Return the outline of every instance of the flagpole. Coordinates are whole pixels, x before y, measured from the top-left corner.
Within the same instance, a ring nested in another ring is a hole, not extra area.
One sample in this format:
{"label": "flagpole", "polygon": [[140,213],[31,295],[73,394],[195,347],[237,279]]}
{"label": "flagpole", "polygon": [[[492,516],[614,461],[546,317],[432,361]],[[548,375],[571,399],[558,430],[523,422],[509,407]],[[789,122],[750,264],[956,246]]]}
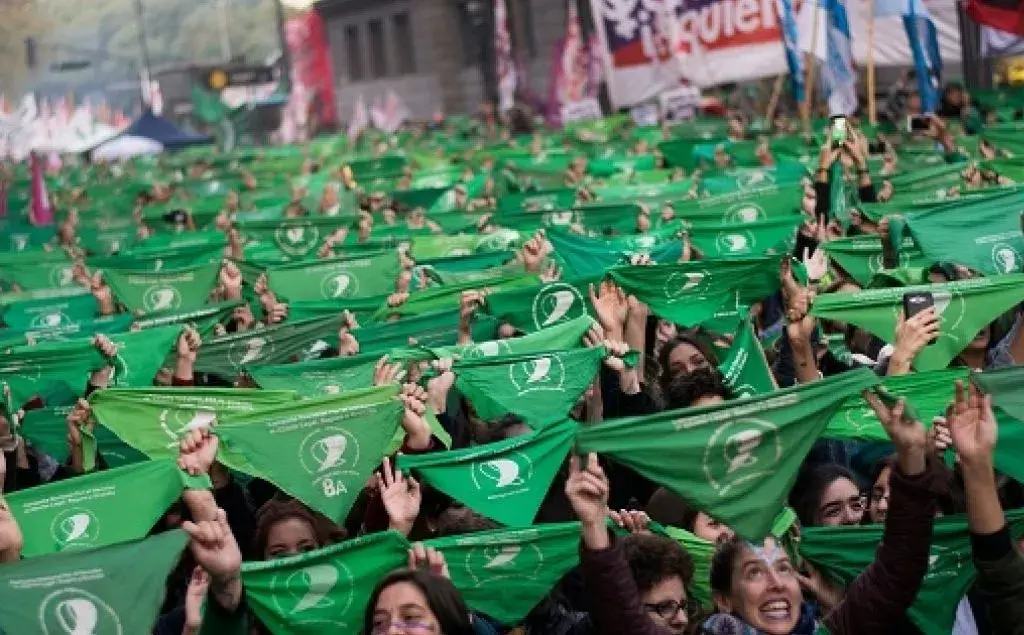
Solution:
{"label": "flagpole", "polygon": [[869,20],[868,25],[867,73],[867,83],[868,115],[869,123],[873,126],[877,125],[876,82],[874,51],[874,36],[875,28],[874,5],[874,0],[867,0],[867,7]]}
{"label": "flagpole", "polygon": [[766,123],[770,125],[778,105],[785,78],[785,74],[781,74],[776,78],[766,113]]}
{"label": "flagpole", "polygon": [[805,137],[811,139],[811,109],[813,102],[815,71],[817,63],[817,56],[818,32],[820,16],[821,0],[815,0],[814,18],[812,28],[811,53],[807,65],[806,74],[804,102],[802,106],[802,113],[804,132]]}

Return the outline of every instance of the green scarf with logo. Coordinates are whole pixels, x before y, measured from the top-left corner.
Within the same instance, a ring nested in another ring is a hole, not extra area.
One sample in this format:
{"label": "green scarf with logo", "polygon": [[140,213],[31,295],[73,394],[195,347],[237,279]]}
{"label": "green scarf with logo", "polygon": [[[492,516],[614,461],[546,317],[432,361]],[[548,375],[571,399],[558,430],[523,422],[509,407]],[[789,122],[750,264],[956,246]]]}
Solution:
{"label": "green scarf with logo", "polygon": [[904,216],[905,228],[924,254],[935,261],[952,259],[977,271],[990,275],[1021,273],[1024,269],[1024,236],[1021,231],[1020,215],[1007,210],[1020,210],[1024,205],[1024,191],[1018,189],[976,201],[954,201],[940,204],[930,209],[915,212]]}
{"label": "green scarf with logo", "polygon": [[[917,411],[924,425],[930,427],[933,416],[944,415],[946,406],[954,399],[954,381],[966,379],[968,375],[967,369],[951,369],[912,373],[907,375],[884,377],[881,386],[896,398],[903,397],[909,405]],[[891,442],[874,411],[863,398],[854,395],[844,402],[830,422],[824,433],[826,437],[845,440],[887,444]]]}
{"label": "green scarf with logo", "polygon": [[573,442],[577,427],[574,422],[567,420],[534,433],[480,446],[459,450],[419,455],[398,455],[398,466],[404,470],[415,470],[426,483],[468,506],[476,512],[510,527],[526,527],[530,526],[555,476],[561,467]]}
{"label": "green scarf with logo", "polygon": [[513,277],[501,277],[469,282],[455,285],[448,285],[411,293],[406,302],[394,307],[383,305],[373,317],[379,322],[396,317],[416,316],[447,309],[458,308],[463,291],[478,290],[490,294],[512,289],[536,286],[540,281],[536,275],[526,274]]}
{"label": "green scarf with logo", "polygon": [[732,345],[727,356],[719,368],[731,393],[738,398],[743,398],[767,394],[778,389],[761,345],[754,333],[752,325],[748,319],[742,323],[736,333]]}
{"label": "green scarf with logo", "polygon": [[448,562],[451,579],[471,609],[507,625],[515,624],[526,616],[557,584],[562,577],[579,563],[580,528],[578,523],[543,524],[521,529],[505,529],[445,537],[426,541],[424,545],[440,551]]}
{"label": "green scarf with logo", "polygon": [[215,430],[226,448],[245,457],[249,465],[233,467],[270,482],[336,522],[343,522],[371,473],[380,465],[399,426],[405,406],[396,399],[382,395],[382,391],[394,394],[393,387],[357,392],[344,395],[305,400],[227,416]]}
{"label": "green scarf with logo", "polygon": [[476,359],[493,357],[501,355],[523,355],[538,354],[553,350],[565,350],[582,346],[582,338],[596,322],[590,316],[582,316],[517,338],[490,340],[463,346],[441,347],[431,347],[428,352],[435,358]]}
{"label": "green scarf with logo", "polygon": [[103,271],[104,279],[108,282],[115,297],[132,312],[138,314],[146,314],[171,311],[193,311],[205,305],[218,279],[220,263],[213,263],[173,271],[147,272],[127,270],[107,269]]}
{"label": "green scarf with logo", "polygon": [[732,527],[748,540],[759,540],[769,533],[774,517],[782,507],[804,458],[835,412],[845,399],[877,384],[878,376],[866,369],[858,369],[827,379],[749,399],[712,406],[660,413],[652,416],[611,420],[581,429],[578,441],[578,452],[596,452],[627,465],[649,479],[670,489],[697,507]]}
{"label": "green scarf with logo", "polygon": [[725,224],[716,223],[708,224],[697,222],[689,226],[686,230],[694,246],[708,259],[756,255],[767,253],[788,251],[794,240],[796,229],[802,221],[803,217],[795,214],[790,216],[762,220],[740,224],[731,223]]}
{"label": "green scarf with logo", "polygon": [[194,367],[195,372],[209,373],[231,382],[249,365],[282,363],[319,357],[320,352],[337,345],[337,334],[342,322],[341,314],[295,322],[288,321],[274,326],[227,335],[204,343],[198,354]]}
{"label": "green scarf with logo", "polygon": [[456,388],[469,400],[481,420],[492,421],[511,413],[518,415],[529,425],[536,429],[563,420],[594,380],[608,352],[602,347],[596,347],[546,352],[542,354],[518,355],[465,359],[455,363],[453,370],[457,377]]}
{"label": "green scarf with logo", "polygon": [[[178,456],[180,439],[195,429],[207,428],[218,423],[231,413],[251,413],[263,408],[296,402],[296,393],[284,390],[226,389],[173,387],[140,389],[109,389],[93,393],[89,398],[93,418],[102,426],[115,434],[128,445],[154,460],[173,460]],[[225,463],[246,465],[243,457],[222,446],[219,450],[219,460]]]}
{"label": "green scarf with logo", "polygon": [[301,263],[272,267],[268,271],[268,279],[270,286],[278,295],[291,301],[338,300],[385,296],[395,292],[395,287],[400,269],[398,255],[393,252],[363,258],[319,260],[312,263]]}
{"label": "green scarf with logo", "polygon": [[158,616],[166,591],[166,578],[176,565],[189,537],[183,531],[175,530],[143,540],[98,549],[70,552],[5,564],[0,570],[0,584],[5,600],[0,607],[0,624],[7,633],[25,633],[119,635],[150,633]]}
{"label": "green scarf with logo", "polygon": [[594,315],[589,300],[589,285],[599,283],[601,276],[592,276],[541,284],[537,286],[500,292],[487,297],[485,308],[487,312],[521,330],[530,333],[556,325],[583,316]]}
{"label": "green scarf with logo", "polygon": [[200,489],[210,487],[209,477],[190,478],[171,461],[150,461],[124,467],[93,473],[73,479],[60,481],[15,492],[6,498],[24,536],[23,557],[30,558],[64,551],[93,549],[140,539],[146,536],[171,504],[178,499],[184,488]]}
{"label": "green scarf with logo", "polygon": [[976,278],[946,283],[897,288],[870,289],[858,292],[826,294],[818,297],[812,308],[812,313],[819,318],[843,321],[861,327],[889,343],[894,341],[898,312],[902,310],[903,295],[912,292],[927,292],[933,294],[935,309],[941,320],[938,342],[925,347],[914,360],[914,367],[919,371],[944,369],[965,348],[983,328],[1024,299],[1024,274],[1015,274],[985,278]]}
{"label": "green scarf with logo", "polygon": [[[828,241],[822,245],[829,257],[853,278],[862,287],[869,285],[875,275],[884,270],[882,245],[878,237],[871,236],[858,236]],[[899,264],[901,268],[913,267],[928,268],[933,262],[922,253],[911,240],[907,239],[903,243],[898,252]]]}
{"label": "green scarf with logo", "polygon": [[242,579],[248,603],[256,617],[275,635],[321,635],[328,632],[347,633],[361,633],[364,612],[374,587],[383,576],[407,564],[409,544],[400,534],[388,531],[365,536],[307,553],[280,559],[243,563]]}
{"label": "green scarf with logo", "polygon": [[[925,635],[948,635],[952,630],[958,605],[977,575],[972,562],[970,538],[967,520],[964,515],[935,518],[929,561],[929,567],[915,601],[906,614]],[[872,562],[883,537],[883,525],[838,527],[809,527],[802,530],[799,545],[799,553],[827,576],[843,584],[849,584]],[[1019,537],[1024,531],[1024,510],[1007,511],[1007,520],[1014,535]]]}
{"label": "green scarf with logo", "polygon": [[770,295],[779,287],[777,260],[773,258],[732,258],[640,267],[633,266],[613,268],[610,273],[612,278],[626,293],[634,295],[660,316],[686,326],[694,326],[726,314],[738,317],[741,307]]}

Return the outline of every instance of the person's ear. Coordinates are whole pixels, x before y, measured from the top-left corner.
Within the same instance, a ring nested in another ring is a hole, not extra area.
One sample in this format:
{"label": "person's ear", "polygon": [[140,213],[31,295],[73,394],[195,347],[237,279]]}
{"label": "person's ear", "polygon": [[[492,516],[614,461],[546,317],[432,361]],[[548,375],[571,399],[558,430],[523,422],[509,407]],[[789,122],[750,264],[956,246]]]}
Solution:
{"label": "person's ear", "polygon": [[713,592],[713,598],[717,611],[723,613],[733,613],[733,605],[729,597],[724,594],[717,592]]}

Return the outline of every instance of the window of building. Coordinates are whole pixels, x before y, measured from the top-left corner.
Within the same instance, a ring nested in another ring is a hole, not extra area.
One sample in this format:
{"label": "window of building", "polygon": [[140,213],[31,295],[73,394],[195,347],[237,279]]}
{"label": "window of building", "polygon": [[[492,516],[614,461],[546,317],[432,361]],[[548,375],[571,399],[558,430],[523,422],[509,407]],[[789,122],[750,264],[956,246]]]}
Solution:
{"label": "window of building", "polygon": [[460,40],[461,38],[465,67],[475,67],[480,65],[483,52],[483,43],[482,38],[486,37],[486,8],[481,0],[462,0],[458,5]]}
{"label": "window of building", "polygon": [[373,19],[368,24],[368,34],[370,45],[370,70],[372,78],[379,78],[387,76],[388,72],[387,55],[387,50],[384,32],[384,22],[380,19]]}
{"label": "window of building", "polygon": [[408,13],[399,13],[392,17],[393,36],[396,46],[396,72],[401,75],[412,74],[416,72],[412,29]]}
{"label": "window of building", "polygon": [[349,25],[345,27],[345,36],[346,54],[349,79],[352,81],[359,81],[365,78],[364,70],[363,55],[359,26],[357,25]]}

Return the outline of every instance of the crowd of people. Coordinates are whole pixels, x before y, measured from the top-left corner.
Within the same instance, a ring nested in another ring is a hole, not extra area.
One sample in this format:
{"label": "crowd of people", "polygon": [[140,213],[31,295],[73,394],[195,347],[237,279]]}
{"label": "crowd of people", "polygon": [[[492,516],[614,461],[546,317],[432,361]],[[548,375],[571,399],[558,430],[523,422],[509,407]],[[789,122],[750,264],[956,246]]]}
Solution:
{"label": "crowd of people", "polygon": [[901,97],[909,119],[886,129],[853,116],[806,123],[779,113],[758,120],[736,113],[644,129],[622,115],[535,131],[519,112],[514,127],[495,117],[444,117],[391,134],[367,131],[356,140],[332,136],[300,146],[219,153],[209,148],[115,164],[68,164],[45,179],[58,220],[51,226],[16,211],[43,177],[15,164],[3,168],[11,214],[0,226],[11,247],[0,258],[0,457],[0,631],[12,635],[264,634],[773,635],[896,633],[975,635],[1024,633],[1023,472],[1016,447],[1024,419],[1024,164],[1014,157],[1023,128],[1013,94],[972,96],[952,86],[938,115],[924,115],[912,90]]}

